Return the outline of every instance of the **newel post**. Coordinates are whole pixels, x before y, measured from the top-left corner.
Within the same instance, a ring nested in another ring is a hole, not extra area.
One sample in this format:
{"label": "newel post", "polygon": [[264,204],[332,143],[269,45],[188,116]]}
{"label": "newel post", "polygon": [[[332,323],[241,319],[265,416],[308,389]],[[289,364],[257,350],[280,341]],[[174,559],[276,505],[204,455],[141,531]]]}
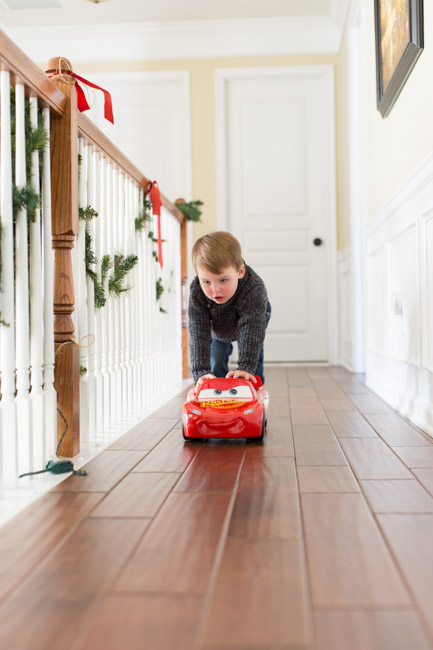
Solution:
{"label": "newel post", "polygon": [[[180,245],[181,249],[180,253],[181,269],[181,298],[182,320],[182,374],[184,380],[189,377],[189,365],[188,361],[189,357],[188,342],[187,315],[187,277],[188,273],[187,230],[188,219],[184,216],[181,223],[180,234]],[[187,203],[184,199],[180,198],[174,203]]]}
{"label": "newel post", "polygon": [[77,101],[73,78],[58,73],[70,68],[69,62],[61,57],[54,57],[48,63],[47,74],[53,75],[52,80],[65,95],[64,116],[52,116],[50,137],[51,145],[52,243],[54,251],[54,330],[55,352],[55,388],[57,392],[57,440],[59,456],[73,457],[79,453],[80,447],[79,414],[79,348],[75,343],[74,328],[72,317],[75,302],[72,269],[71,249],[73,248],[78,229],[78,198]]}

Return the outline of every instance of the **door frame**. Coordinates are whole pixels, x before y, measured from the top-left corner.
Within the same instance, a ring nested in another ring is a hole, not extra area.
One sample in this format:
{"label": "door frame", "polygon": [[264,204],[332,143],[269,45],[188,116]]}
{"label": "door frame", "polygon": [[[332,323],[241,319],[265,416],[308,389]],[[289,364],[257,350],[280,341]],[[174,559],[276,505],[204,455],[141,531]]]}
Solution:
{"label": "door frame", "polygon": [[226,110],[227,88],[229,82],[236,79],[252,78],[259,75],[273,77],[286,73],[296,79],[309,77],[319,79],[324,85],[324,91],[327,100],[323,106],[324,113],[323,118],[326,125],[327,147],[329,151],[329,233],[330,239],[326,257],[327,271],[329,279],[328,294],[328,365],[334,365],[338,363],[338,337],[337,244],[336,192],[336,151],[335,128],[335,95],[334,66],[330,64],[316,65],[294,66],[221,68],[215,69],[215,134],[217,193],[217,219],[218,229],[226,230],[228,221],[228,183],[226,162],[227,158],[227,114]]}

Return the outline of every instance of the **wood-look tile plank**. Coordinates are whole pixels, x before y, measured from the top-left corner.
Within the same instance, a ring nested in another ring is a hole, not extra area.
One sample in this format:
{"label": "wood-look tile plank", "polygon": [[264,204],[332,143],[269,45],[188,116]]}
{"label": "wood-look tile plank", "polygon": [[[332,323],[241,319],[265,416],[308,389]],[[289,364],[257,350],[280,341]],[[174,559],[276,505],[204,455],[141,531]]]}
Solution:
{"label": "wood-look tile plank", "polygon": [[424,620],[429,628],[430,635],[433,640],[433,557],[432,553],[433,525],[433,514],[384,514],[378,516],[378,520],[390,545],[402,572],[415,598],[417,606],[424,616]]}
{"label": "wood-look tile plank", "polygon": [[245,460],[243,465],[228,532],[228,537],[246,537],[258,539],[301,539],[301,526],[294,460],[290,458],[265,458],[260,462],[255,458]]}
{"label": "wood-look tile plank", "polygon": [[87,633],[83,642],[75,650],[146,650],[191,650],[193,636],[200,610],[201,600],[195,597],[176,597],[153,594],[149,596],[110,596],[105,599],[96,613],[90,629]]}
{"label": "wood-look tile plank", "polygon": [[410,480],[385,480],[361,481],[360,484],[373,512],[378,513],[426,513],[433,512],[433,498],[416,479]]}
{"label": "wood-look tile plank", "polygon": [[388,445],[392,446],[426,446],[428,442],[427,438],[397,414],[395,413],[383,413],[379,414],[366,414],[365,417],[378,434],[385,440]]}
{"label": "wood-look tile plank", "polygon": [[3,560],[0,564],[0,599],[4,598],[30,571],[60,543],[93,508],[103,496],[103,493],[59,493],[49,492],[0,528],[0,556]]}
{"label": "wood-look tile plank", "polygon": [[301,499],[306,541],[307,560],[313,604],[317,606],[336,607],[353,606],[406,606],[410,604],[410,600],[396,567],[362,495],[358,494],[320,494],[302,493]]}
{"label": "wood-look tile plank", "polygon": [[392,412],[391,407],[383,401],[383,400],[373,393],[367,394],[352,393],[348,393],[348,396],[359,410],[362,413],[368,414],[369,413],[385,413]]}
{"label": "wood-look tile plank", "polygon": [[327,411],[327,417],[333,430],[337,437],[370,437],[374,438],[378,435],[359,412],[335,412]]}
{"label": "wood-look tile plank", "polygon": [[249,441],[246,448],[246,457],[254,456],[263,457],[294,457],[294,449],[291,423],[289,418],[285,419],[274,419],[273,414],[268,417],[267,431],[263,442],[257,442]]}
{"label": "wood-look tile plank", "polygon": [[159,472],[163,471],[168,472],[183,472],[197,453],[202,443],[198,442],[184,442],[180,429],[175,428],[166,435],[156,447],[145,456],[145,458],[131,471],[136,472]]}
{"label": "wood-look tile plank", "polygon": [[180,420],[168,418],[164,419],[158,419],[148,418],[137,425],[125,434],[110,447],[111,450],[152,450],[164,437]]}
{"label": "wood-look tile plank", "polygon": [[297,466],[300,493],[301,492],[325,493],[328,492],[361,492],[360,488],[349,466]]}
{"label": "wood-look tile plank", "polygon": [[199,638],[199,648],[205,648],[217,646],[240,648],[252,646],[259,648],[279,645],[285,647],[292,645],[307,646],[310,638],[306,615],[306,594],[304,569],[300,544],[294,541],[237,539],[227,539],[217,576],[215,587]]}
{"label": "wood-look tile plank", "polygon": [[427,490],[433,495],[433,469],[427,468],[414,468],[412,471],[413,473]]}
{"label": "wood-look tile plank", "polygon": [[69,650],[76,633],[92,616],[92,610],[98,598],[108,587],[142,535],[147,525],[144,520],[128,520],[86,519],[62,545],[42,563],[0,607],[0,647],[16,650],[46,650],[53,647],[57,650]]}
{"label": "wood-look tile plank", "polygon": [[292,420],[293,425],[321,424],[327,424],[327,419],[324,411],[321,406],[301,407],[296,406],[292,406],[291,410],[291,414]]}
{"label": "wood-look tile plank", "polygon": [[115,586],[115,592],[200,595],[205,592],[230,500],[230,493],[180,493],[170,495],[154,520],[147,533],[124,569]]}
{"label": "wood-look tile plank", "polygon": [[409,447],[399,446],[393,447],[393,451],[399,456],[408,467],[413,468],[433,468],[433,443],[427,446]]}
{"label": "wood-look tile plank", "polygon": [[412,474],[381,439],[377,438],[340,438],[340,443],[358,479],[408,479],[413,478]]}
{"label": "wood-look tile plank", "polygon": [[326,411],[339,411],[356,412],[355,408],[352,402],[344,396],[345,397],[328,397],[320,399],[321,407]]}
{"label": "wood-look tile plank", "polygon": [[175,491],[192,492],[232,492],[236,481],[245,452],[245,443],[241,441],[231,441],[219,440],[202,446],[176,486]]}
{"label": "wood-look tile plank", "polygon": [[99,504],[93,512],[91,516],[100,517],[131,517],[135,518],[144,517],[153,517],[156,513],[179,478],[180,473],[131,473],[124,478]]}
{"label": "wood-look tile plank", "polygon": [[84,468],[87,472],[87,476],[80,476],[72,475],[63,481],[52,490],[59,492],[107,492],[111,489],[141,461],[147,452],[143,451],[124,451],[106,450],[86,464]]}
{"label": "wood-look tile plank", "polygon": [[189,389],[193,387],[193,384],[180,395],[174,398],[162,406],[150,415],[149,419],[169,419],[173,418],[179,420],[181,419],[183,406]]}
{"label": "wood-look tile plank", "polygon": [[370,650],[431,650],[431,646],[427,638],[417,614],[413,611],[397,610],[356,611],[346,610],[339,611],[315,611],[314,616],[316,643],[316,650]]}
{"label": "wood-look tile plank", "polygon": [[330,427],[328,423],[325,425],[293,425],[294,442],[295,446],[296,462],[298,466],[309,465],[348,465],[347,461]]}

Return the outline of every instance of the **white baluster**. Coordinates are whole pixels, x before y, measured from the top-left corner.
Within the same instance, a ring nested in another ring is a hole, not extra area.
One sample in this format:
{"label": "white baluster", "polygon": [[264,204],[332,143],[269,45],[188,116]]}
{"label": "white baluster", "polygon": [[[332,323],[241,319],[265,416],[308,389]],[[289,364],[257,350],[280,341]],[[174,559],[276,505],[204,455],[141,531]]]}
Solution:
{"label": "white baluster", "polygon": [[[122,388],[121,363],[121,321],[120,300],[113,294],[111,298],[114,314],[114,370],[115,380],[113,383],[114,394],[112,391],[111,400],[114,409],[113,416],[113,420],[115,424],[119,424],[121,420]],[[119,177],[120,175],[118,169],[114,169],[113,180],[113,208],[114,212],[113,219],[113,247],[112,251],[113,259],[115,254],[120,254],[119,248],[120,234],[120,214],[119,187],[121,182]]]}
{"label": "white baluster", "polygon": [[[43,313],[44,345],[44,384],[43,388],[45,409],[45,439],[44,446],[45,460],[54,455],[57,445],[57,394],[54,388],[54,365],[55,361],[54,344],[53,290],[53,280],[54,258],[52,247],[51,183],[50,154],[49,142],[43,151],[42,158],[43,162],[42,169],[42,205],[43,239],[42,243],[43,255]],[[49,108],[43,108],[43,121],[46,132],[50,134],[50,113]]]}
{"label": "white baluster", "polygon": [[[87,331],[89,338],[88,357],[87,362],[88,400],[88,421],[89,425],[88,432],[88,440],[94,439],[96,428],[95,382],[95,332],[94,285],[92,279],[88,277],[86,278],[87,290]],[[88,157],[87,184],[89,205],[95,209],[95,157],[96,155],[89,146]],[[85,225],[91,235],[92,241],[91,245],[93,250],[95,240],[94,233],[94,218]],[[94,263],[91,268],[96,271]]]}
{"label": "white baluster", "polygon": [[[109,392],[108,404],[109,412],[109,428],[112,429],[116,423],[116,382],[115,359],[115,306],[113,300],[110,295],[108,286],[111,269],[108,275],[106,285],[107,307],[108,335],[108,358]],[[113,241],[113,233],[114,221],[116,213],[115,209],[114,182],[114,172],[113,165],[110,161],[107,166],[107,246],[107,252],[113,261],[114,248]]]}
{"label": "white baluster", "polygon": [[[104,434],[108,432],[110,428],[110,378],[108,366],[109,364],[109,344],[110,302],[108,294],[108,277],[104,280],[105,305],[101,311],[101,365],[102,399],[103,403],[101,427]],[[109,238],[108,233],[111,224],[112,216],[111,191],[111,180],[106,158],[101,158],[100,163],[100,218],[102,219],[100,223],[101,229],[99,234],[100,240],[100,262],[102,262],[102,256],[110,254],[108,243]]]}
{"label": "white baluster", "polygon": [[[124,338],[124,361],[125,367],[126,389],[127,387],[124,403],[124,416],[127,420],[132,410],[132,379],[131,356],[130,346],[131,344],[131,295],[129,290],[123,294],[124,315],[125,317],[123,330]],[[124,176],[124,189],[125,211],[123,222],[124,226],[124,251],[125,257],[131,253],[130,229],[129,226],[131,218],[130,199],[129,187],[130,183],[128,178]],[[125,278],[124,286],[131,286],[131,270]]]}
{"label": "white baluster", "polygon": [[[92,341],[88,336],[87,297],[87,284],[85,260],[85,231],[86,225],[84,220],[79,219],[76,248],[77,268],[77,280],[75,286],[77,325],[77,334],[80,347],[80,368],[83,368],[83,373],[80,377],[80,435],[82,440],[89,440],[89,394],[88,371],[88,351]],[[88,148],[85,144],[84,140],[79,138],[79,152],[81,159],[81,164],[79,170],[79,207],[84,208],[88,205],[87,194],[87,186]]]}
{"label": "white baluster", "polygon": [[[33,435],[32,444],[33,470],[43,469],[44,463],[44,407],[43,384],[43,318],[42,285],[41,232],[40,208],[36,208],[35,221],[30,224],[30,276],[31,280],[30,295],[30,307],[31,311],[30,328],[30,354],[31,376],[31,390],[30,395],[32,419],[32,429]],[[35,150],[32,154],[31,167],[31,182],[38,195],[40,190],[39,167],[39,153]],[[38,105],[36,97],[30,97],[30,118],[33,129],[38,126]]]}
{"label": "white baluster", "polygon": [[[121,420],[124,421],[127,411],[127,394],[128,390],[126,362],[126,333],[125,295],[123,294],[117,297],[120,309],[120,357],[121,379]],[[118,216],[119,234],[119,254],[126,255],[125,228],[125,178],[123,172],[119,176],[119,212]]]}
{"label": "white baluster", "polygon": [[15,483],[18,473],[16,413],[15,406],[15,332],[14,322],[15,302],[14,298],[13,221],[12,196],[12,164],[11,141],[10,92],[10,76],[8,71],[1,71],[1,94],[0,126],[1,132],[0,144],[1,148],[0,161],[0,207],[1,229],[2,276],[0,291],[0,309],[3,321],[9,325],[0,324],[0,334],[1,406],[0,429],[2,435],[0,452],[1,456],[0,472],[3,485],[11,486]]}
{"label": "white baluster", "polygon": [[[102,320],[104,316],[103,308],[95,308],[94,313],[95,341],[94,345],[95,357],[95,431],[96,435],[100,435],[103,430],[103,396],[102,373]],[[99,215],[93,221],[94,230],[93,249],[96,255],[97,263],[95,270],[99,279],[103,251],[101,242],[104,216],[101,210],[101,162],[99,154],[94,152],[94,192],[92,205]]]}
{"label": "white baluster", "polygon": [[[18,468],[20,474],[31,470],[31,425],[29,392],[30,384],[29,315],[28,251],[27,212],[22,207],[17,214],[16,221],[15,253],[16,273],[16,351],[17,393],[16,397],[18,438]],[[15,183],[19,189],[26,185],[25,117],[25,101],[24,88],[23,84],[17,84],[15,90],[16,114]]]}

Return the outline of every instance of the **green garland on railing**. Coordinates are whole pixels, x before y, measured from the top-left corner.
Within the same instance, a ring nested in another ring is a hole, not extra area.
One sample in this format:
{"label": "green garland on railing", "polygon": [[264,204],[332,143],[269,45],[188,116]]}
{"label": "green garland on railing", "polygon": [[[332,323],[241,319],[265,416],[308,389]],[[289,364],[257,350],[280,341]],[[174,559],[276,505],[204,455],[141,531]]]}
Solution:
{"label": "green garland on railing", "polygon": [[113,274],[110,276],[108,286],[110,295],[118,296],[123,292],[128,291],[131,287],[125,287],[123,283],[126,276],[135,266],[138,261],[138,256],[131,254],[126,256],[120,255],[114,255]]}
{"label": "green garland on railing", "polygon": [[127,291],[131,288],[124,286],[124,281],[127,275],[134,267],[138,261],[137,255],[114,255],[113,260],[109,254],[102,255],[99,272],[94,270],[98,265],[98,259],[92,248],[93,241],[89,226],[92,219],[98,217],[97,211],[89,205],[84,208],[79,208],[79,219],[86,222],[85,233],[85,259],[86,275],[92,280],[94,287],[94,303],[95,309],[99,309],[105,306],[107,298],[105,288],[109,271],[113,268],[113,272],[108,280],[108,290],[110,295],[118,296],[122,293]]}
{"label": "green garland on railing", "polygon": [[197,201],[192,201],[184,203],[178,202],[180,203],[175,203],[176,206],[188,220],[196,222],[200,222],[200,217],[202,213],[201,206],[203,206],[203,202],[199,200],[195,200]]}
{"label": "green garland on railing", "polygon": [[[18,214],[21,209],[26,209],[27,215],[28,225],[36,220],[36,212],[41,206],[41,187],[35,189],[30,180],[31,176],[32,159],[32,155],[36,150],[40,155],[43,152],[49,140],[49,136],[43,124],[42,112],[38,109],[38,126],[32,127],[30,116],[30,101],[25,98],[25,138],[26,174],[27,182],[24,187],[17,187],[15,183],[12,184],[13,218],[15,223]],[[15,88],[11,85],[10,104],[11,132],[11,151],[12,159],[11,166],[13,171],[15,168],[15,151],[16,147],[15,138],[16,128],[15,105]],[[2,289],[2,255],[1,251],[2,241],[2,230],[0,226],[0,292]],[[42,180],[42,159],[39,154],[40,184]],[[10,324],[5,321],[0,313],[0,325],[9,326]]]}
{"label": "green garland on railing", "polygon": [[140,212],[139,216],[135,220],[135,232],[141,232],[144,230],[146,223],[150,223],[152,218],[152,206],[151,202],[145,198],[143,207]]}

